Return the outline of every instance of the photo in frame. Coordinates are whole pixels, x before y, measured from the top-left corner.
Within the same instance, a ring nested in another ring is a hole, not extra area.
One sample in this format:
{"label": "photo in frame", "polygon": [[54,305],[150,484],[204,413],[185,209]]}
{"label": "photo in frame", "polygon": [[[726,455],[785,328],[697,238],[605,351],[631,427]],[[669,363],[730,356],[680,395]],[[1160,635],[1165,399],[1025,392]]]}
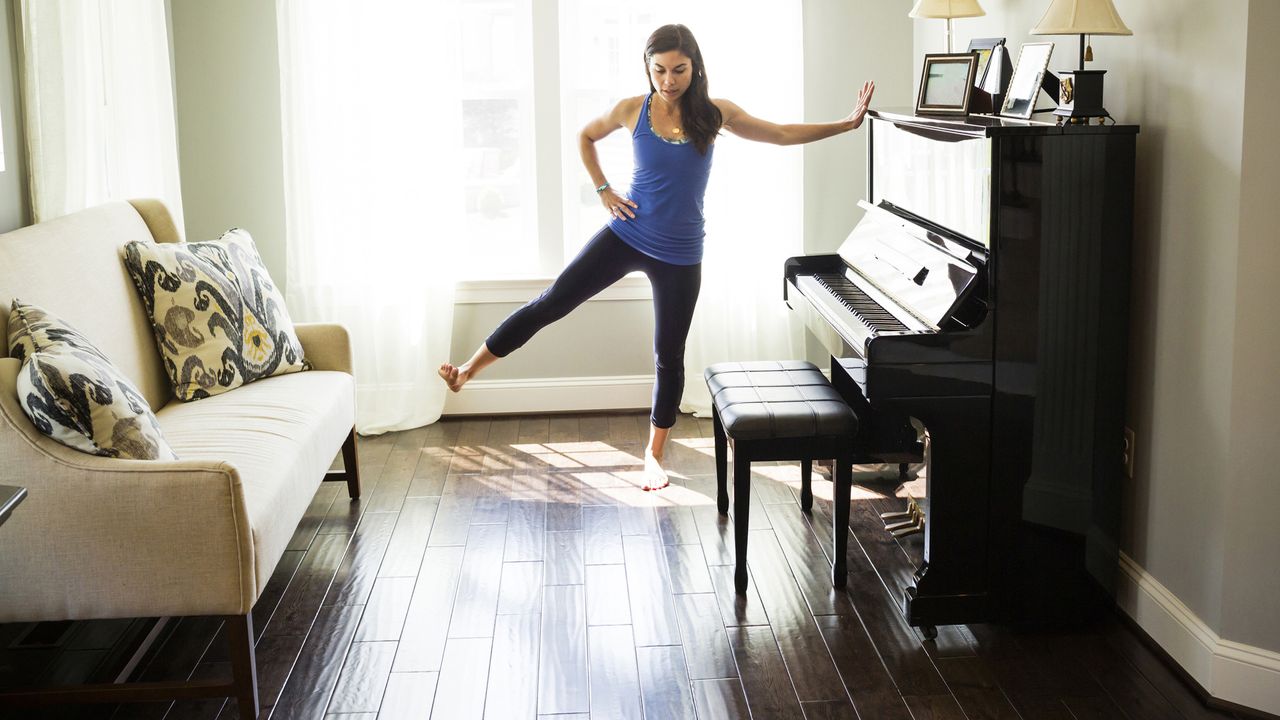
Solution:
{"label": "photo in frame", "polygon": [[923,67],[915,110],[916,114],[964,116],[968,114],[978,62],[977,53],[926,54]]}
{"label": "photo in frame", "polygon": [[999,114],[999,115],[1027,119],[1033,114],[1042,83],[1053,48],[1053,42],[1039,42],[1035,43],[1023,43]]}
{"label": "photo in frame", "polygon": [[[978,65],[975,78],[975,86],[991,93],[999,93],[1003,88],[999,76],[1005,42],[1005,38],[975,38],[970,40],[968,47],[968,52],[976,52],[978,56]],[[997,83],[992,87],[988,86],[993,82]]]}

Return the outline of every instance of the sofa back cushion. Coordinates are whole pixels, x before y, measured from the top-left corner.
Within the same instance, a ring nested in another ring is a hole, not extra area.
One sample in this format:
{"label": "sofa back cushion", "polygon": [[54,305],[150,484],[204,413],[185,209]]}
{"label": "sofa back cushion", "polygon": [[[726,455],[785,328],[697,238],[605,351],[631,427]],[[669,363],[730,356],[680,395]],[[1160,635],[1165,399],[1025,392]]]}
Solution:
{"label": "sofa back cushion", "polygon": [[[132,382],[152,408],[160,409],[172,396],[145,313],[120,258],[121,248],[128,242],[159,237],[176,238],[177,232],[162,205],[154,201],[138,201],[148,212],[146,219],[128,202],[118,202],[93,208],[0,235],[0,337],[7,338],[9,308],[14,297],[36,304],[75,327],[110,360],[113,366]],[[0,391],[15,392],[11,386]]]}
{"label": "sofa back cushion", "polygon": [[280,292],[273,283],[247,230],[231,229],[215,241],[159,244],[145,241],[128,243],[123,250],[124,262],[150,318],[157,344],[177,400],[190,401],[217,395],[258,379],[307,369],[302,349]]}
{"label": "sofa back cushion", "polygon": [[9,317],[9,353],[23,362],[15,385],[21,407],[40,432],[69,447],[95,455],[138,460],[173,460],[177,459],[163,435],[155,414],[136,388],[90,341],[68,324],[36,306],[13,300]]}

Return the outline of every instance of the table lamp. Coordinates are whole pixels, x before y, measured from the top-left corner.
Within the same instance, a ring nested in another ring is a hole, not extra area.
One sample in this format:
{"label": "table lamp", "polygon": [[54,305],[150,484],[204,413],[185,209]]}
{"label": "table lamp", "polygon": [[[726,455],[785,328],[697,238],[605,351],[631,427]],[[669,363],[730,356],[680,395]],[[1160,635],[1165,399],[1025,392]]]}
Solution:
{"label": "table lamp", "polygon": [[1132,31],[1121,20],[1111,0],[1052,0],[1040,22],[1030,31],[1034,35],[1080,34],[1079,66],[1077,70],[1059,73],[1059,107],[1053,113],[1074,123],[1087,121],[1091,117],[1105,118],[1110,116],[1102,106],[1104,70],[1084,70],[1084,63],[1092,60],[1092,51],[1087,39],[1089,35],[1132,35]]}
{"label": "table lamp", "polygon": [[985,12],[979,5],[977,0],[918,0],[909,14],[911,18],[946,18],[947,53],[952,53],[952,18],[984,16]]}

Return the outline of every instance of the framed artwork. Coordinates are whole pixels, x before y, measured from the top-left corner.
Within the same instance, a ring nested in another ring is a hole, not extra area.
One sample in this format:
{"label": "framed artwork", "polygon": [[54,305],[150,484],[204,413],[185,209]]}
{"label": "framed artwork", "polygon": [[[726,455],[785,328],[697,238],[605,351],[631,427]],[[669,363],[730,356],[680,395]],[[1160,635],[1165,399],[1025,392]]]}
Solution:
{"label": "framed artwork", "polygon": [[978,54],[966,52],[950,54],[925,54],[915,111],[918,114],[966,116],[968,113],[978,61]]}
{"label": "framed artwork", "polygon": [[1035,105],[1053,48],[1053,42],[1023,43],[1000,111],[1000,115],[1025,119],[1029,118],[1034,111]]}
{"label": "framed artwork", "polygon": [[1001,65],[1002,54],[1006,38],[975,38],[970,41],[968,51],[978,53],[978,66],[976,71],[975,82],[976,86],[993,93],[998,93],[1002,89],[999,85],[992,90],[988,89],[989,80],[998,80],[997,76]]}

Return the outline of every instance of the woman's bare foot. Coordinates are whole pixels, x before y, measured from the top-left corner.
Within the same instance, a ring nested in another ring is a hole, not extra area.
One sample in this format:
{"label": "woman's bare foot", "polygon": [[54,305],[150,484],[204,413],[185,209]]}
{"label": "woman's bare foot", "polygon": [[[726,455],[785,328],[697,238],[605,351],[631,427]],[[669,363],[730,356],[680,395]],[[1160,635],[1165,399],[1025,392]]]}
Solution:
{"label": "woman's bare foot", "polygon": [[645,491],[653,491],[660,490],[670,485],[668,476],[661,463],[661,458],[653,455],[651,451],[646,450],[644,459],[645,469],[645,483],[642,489]]}
{"label": "woman's bare foot", "polygon": [[439,368],[438,373],[452,391],[457,393],[470,378],[470,372],[461,368],[448,363],[443,363]]}

